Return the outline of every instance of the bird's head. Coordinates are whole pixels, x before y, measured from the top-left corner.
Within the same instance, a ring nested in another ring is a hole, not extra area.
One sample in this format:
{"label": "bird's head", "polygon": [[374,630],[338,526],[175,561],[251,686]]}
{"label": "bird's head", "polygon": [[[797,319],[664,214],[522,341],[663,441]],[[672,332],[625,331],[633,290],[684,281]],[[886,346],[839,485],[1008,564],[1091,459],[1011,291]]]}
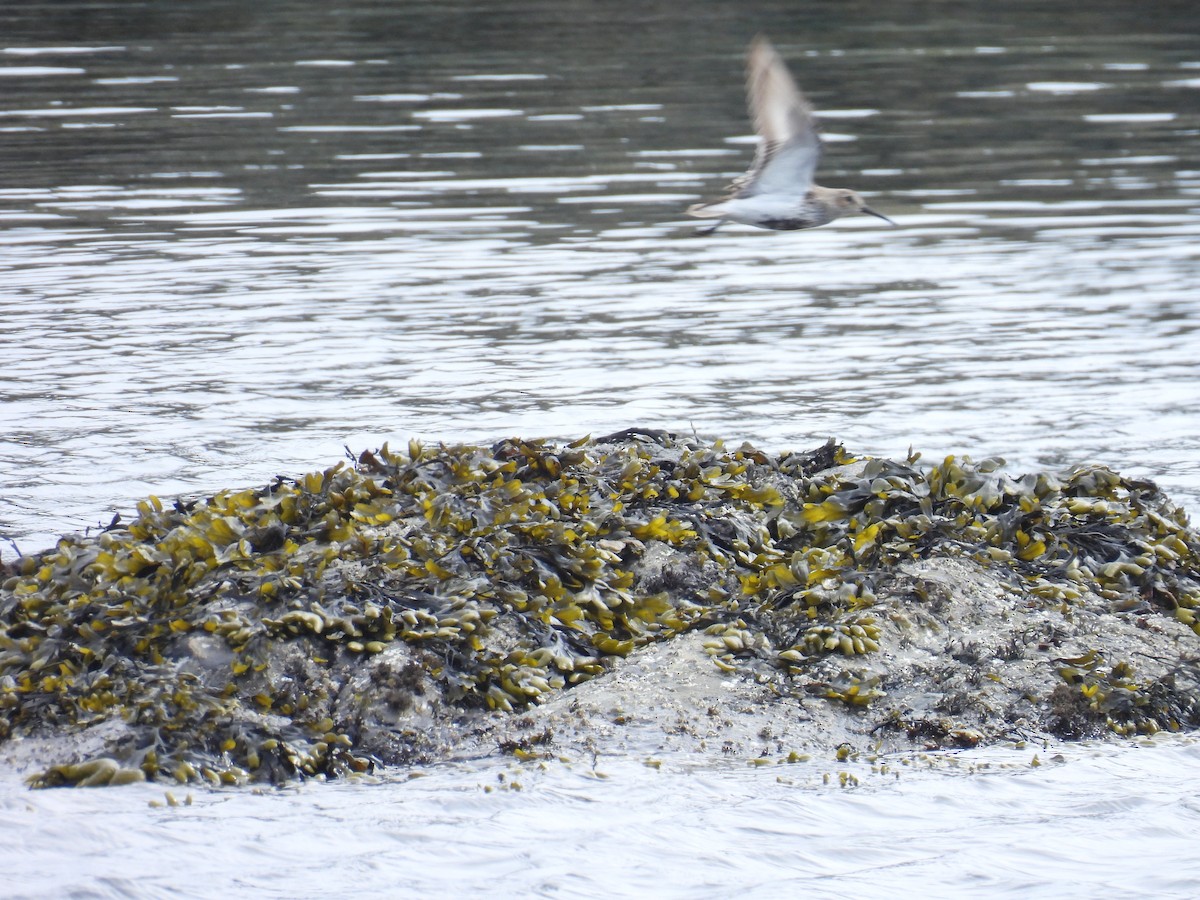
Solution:
{"label": "bird's head", "polygon": [[870,215],[881,219],[894,226],[895,224],[892,220],[870,208],[857,192],[847,189],[834,191],[834,204],[840,216],[849,215],[859,213]]}

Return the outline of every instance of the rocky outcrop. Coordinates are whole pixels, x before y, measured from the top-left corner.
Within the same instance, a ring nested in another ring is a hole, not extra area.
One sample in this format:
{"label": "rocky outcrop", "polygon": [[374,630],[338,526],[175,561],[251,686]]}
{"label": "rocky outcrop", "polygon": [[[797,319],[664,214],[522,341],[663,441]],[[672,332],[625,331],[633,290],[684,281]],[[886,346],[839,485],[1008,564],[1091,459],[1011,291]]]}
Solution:
{"label": "rocky outcrop", "polygon": [[321,472],[195,501],[143,501],[135,518],[92,536],[63,537],[51,551],[8,561],[0,598],[0,747],[16,765],[38,765],[37,785],[110,783],[144,778],[235,783],[349,775],[378,767],[490,753],[591,752],[623,745],[765,758],[848,745],[890,750],[953,746],[1040,735],[1077,738],[1190,729],[1200,724],[1195,610],[1200,601],[1200,541],[1183,514],[1151,485],[1091,465],[1062,474],[1007,475],[999,462],[854,459],[833,442],[810,452],[770,455],[749,446],[708,445],[660,432],[633,430],[572,443],[508,440],[490,446],[387,446]]}

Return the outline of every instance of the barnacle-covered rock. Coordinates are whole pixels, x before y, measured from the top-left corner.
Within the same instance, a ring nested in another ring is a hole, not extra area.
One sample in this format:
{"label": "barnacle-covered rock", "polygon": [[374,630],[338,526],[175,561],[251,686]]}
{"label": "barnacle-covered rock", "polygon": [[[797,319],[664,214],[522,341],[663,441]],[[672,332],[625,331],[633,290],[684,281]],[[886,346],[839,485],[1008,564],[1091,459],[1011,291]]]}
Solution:
{"label": "barnacle-covered rock", "polygon": [[[1092,465],[1065,473],[1008,476],[999,461],[854,459],[833,442],[810,452],[776,455],[635,429],[605,438],[565,443],[511,439],[489,446],[411,444],[401,452],[386,446],[320,472],[198,500],[143,501],[134,520],[5,563],[0,595],[0,743],[20,736],[43,754],[39,785],[108,783],[141,777],[227,784],[336,776],[531,742],[513,729],[592,740],[595,725],[578,721],[584,697],[600,710],[617,673],[643,678],[638,704],[676,703],[675,733],[737,746],[722,710],[739,695],[745,724],[770,717],[772,733],[812,746],[866,740],[890,747],[972,744],[1015,734],[1120,735],[1197,727],[1200,542],[1184,515],[1152,486]],[[710,704],[678,688],[689,665],[722,680]]]}

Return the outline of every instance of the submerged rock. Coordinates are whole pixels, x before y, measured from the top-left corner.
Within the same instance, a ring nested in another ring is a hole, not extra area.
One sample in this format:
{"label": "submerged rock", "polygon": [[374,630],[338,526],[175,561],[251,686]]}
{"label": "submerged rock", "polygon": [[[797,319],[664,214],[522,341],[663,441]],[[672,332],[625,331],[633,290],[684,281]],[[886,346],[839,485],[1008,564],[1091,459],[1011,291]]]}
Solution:
{"label": "submerged rock", "polygon": [[374,768],[487,753],[672,747],[766,758],[846,746],[887,750],[956,746],[1032,736],[1079,738],[1197,728],[1200,723],[1197,607],[1200,602],[1200,537],[1155,486],[1090,465],[1065,474],[1008,476],[997,461],[948,458],[939,465],[852,458],[832,442],[811,452],[770,455],[751,447],[710,446],[662,432],[634,431],[571,443],[507,440],[490,447],[410,444],[405,453],[384,447],[322,472],[196,501],[143,501],[134,520],[7,563],[0,595],[0,744],[17,764],[39,764],[35,785],[116,783],[145,778],[232,784],[363,773]]}

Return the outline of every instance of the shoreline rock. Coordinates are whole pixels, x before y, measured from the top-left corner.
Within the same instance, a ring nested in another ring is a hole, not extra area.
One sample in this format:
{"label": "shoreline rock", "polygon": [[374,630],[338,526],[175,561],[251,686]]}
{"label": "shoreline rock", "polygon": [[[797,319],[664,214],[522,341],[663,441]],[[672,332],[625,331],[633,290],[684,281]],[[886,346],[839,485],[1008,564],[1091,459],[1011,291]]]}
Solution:
{"label": "shoreline rock", "polygon": [[747,445],[730,449],[656,431],[633,429],[597,440],[383,448],[321,472],[195,501],[143,501],[133,521],[6,563],[0,594],[0,753],[19,767],[39,766],[33,785],[119,783],[144,778],[231,784],[352,775],[373,769],[492,753],[593,752],[617,744],[768,758],[845,747],[883,752],[966,746],[1033,737],[1079,739],[1200,728],[1200,537],[1156,486],[1089,465],[1063,475],[1007,476],[1000,462],[950,458],[929,468],[911,460],[854,459],[833,442],[806,453],[767,454]]}

